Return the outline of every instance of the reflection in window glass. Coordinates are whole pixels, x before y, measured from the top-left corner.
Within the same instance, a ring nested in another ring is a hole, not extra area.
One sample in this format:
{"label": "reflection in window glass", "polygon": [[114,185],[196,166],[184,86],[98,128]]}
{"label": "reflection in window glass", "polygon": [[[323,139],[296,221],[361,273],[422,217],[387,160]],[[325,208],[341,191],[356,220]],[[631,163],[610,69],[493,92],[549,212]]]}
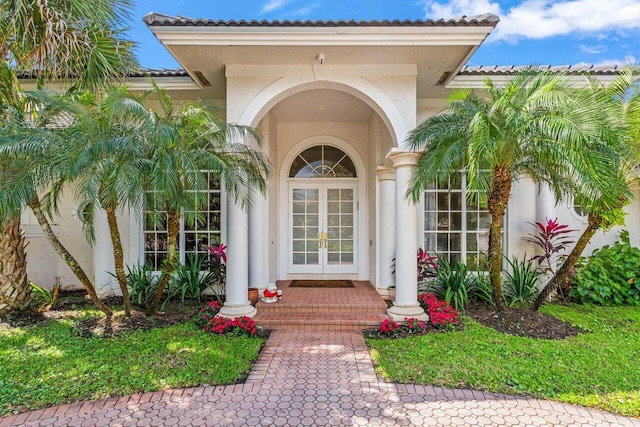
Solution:
{"label": "reflection in window glass", "polygon": [[463,261],[471,268],[486,268],[486,255],[488,248],[488,241],[490,222],[490,216],[487,209],[486,196],[471,193],[466,187],[466,175],[462,173],[454,180],[449,180],[433,184],[424,192],[424,248],[430,253],[446,257],[450,262]]}
{"label": "reflection in window glass", "polygon": [[354,164],[350,157],[341,150],[335,147],[326,145],[318,145],[307,149],[300,153],[293,162],[290,170],[289,177],[294,178],[349,178],[357,176]]}
{"label": "reflection in window glass", "polygon": [[[205,202],[203,210],[196,212],[189,212],[195,219],[192,224],[186,224],[182,221],[178,243],[178,248],[181,262],[185,262],[197,255],[203,260],[208,257],[208,249],[212,244],[221,242],[221,193],[220,184],[212,172],[205,172],[209,183],[209,190],[197,192],[195,197],[203,197]],[[167,254],[166,212],[159,211],[152,206],[148,206],[145,212],[145,216],[143,232],[144,250],[144,263],[156,271],[160,271]]]}

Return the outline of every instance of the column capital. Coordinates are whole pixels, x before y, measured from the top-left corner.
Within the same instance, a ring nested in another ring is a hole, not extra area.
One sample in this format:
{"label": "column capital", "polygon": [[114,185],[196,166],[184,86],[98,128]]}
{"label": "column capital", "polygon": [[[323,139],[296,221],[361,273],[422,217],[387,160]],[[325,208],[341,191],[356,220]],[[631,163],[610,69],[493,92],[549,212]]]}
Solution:
{"label": "column capital", "polygon": [[389,152],[386,157],[393,162],[393,167],[396,168],[406,166],[414,166],[417,162],[420,156],[421,152],[410,151],[406,151],[399,148],[392,148]]}
{"label": "column capital", "polygon": [[378,166],[375,171],[377,176],[378,181],[387,181],[391,180],[391,181],[395,180],[395,170],[393,167],[389,166]]}

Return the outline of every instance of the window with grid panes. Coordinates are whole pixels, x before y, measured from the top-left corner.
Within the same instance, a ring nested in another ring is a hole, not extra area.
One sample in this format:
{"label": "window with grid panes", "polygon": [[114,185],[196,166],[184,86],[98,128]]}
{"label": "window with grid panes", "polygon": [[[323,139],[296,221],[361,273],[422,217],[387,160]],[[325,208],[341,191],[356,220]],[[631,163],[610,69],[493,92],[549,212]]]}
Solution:
{"label": "window with grid panes", "polygon": [[[188,261],[197,254],[202,259],[208,258],[208,249],[212,244],[221,242],[221,193],[220,184],[216,177],[210,172],[205,172],[209,185],[208,190],[196,192],[195,196],[205,198],[204,209],[197,212],[187,212],[195,218],[192,225],[181,221],[180,233],[178,241],[178,248],[181,263]],[[161,211],[154,211],[148,208],[145,212],[144,219],[143,239],[144,243],[144,261],[146,266],[152,267],[154,271],[159,271],[166,257],[167,246],[166,213]],[[159,215],[161,220],[159,224],[153,222],[153,215]]]}
{"label": "window with grid panes", "polygon": [[424,248],[428,253],[446,257],[452,263],[459,261],[465,262],[470,268],[485,267],[490,223],[490,216],[487,208],[486,197],[475,194],[470,194],[466,187],[466,175],[462,172],[456,181],[450,180],[433,185],[424,192]]}

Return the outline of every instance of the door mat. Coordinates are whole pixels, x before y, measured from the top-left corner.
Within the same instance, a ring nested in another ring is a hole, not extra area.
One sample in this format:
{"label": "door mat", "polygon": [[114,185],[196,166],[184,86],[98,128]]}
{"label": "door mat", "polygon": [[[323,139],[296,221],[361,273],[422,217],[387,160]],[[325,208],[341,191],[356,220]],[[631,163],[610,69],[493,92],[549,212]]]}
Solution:
{"label": "door mat", "polygon": [[353,288],[354,286],[352,280],[293,280],[289,286],[290,288],[294,287],[307,288]]}

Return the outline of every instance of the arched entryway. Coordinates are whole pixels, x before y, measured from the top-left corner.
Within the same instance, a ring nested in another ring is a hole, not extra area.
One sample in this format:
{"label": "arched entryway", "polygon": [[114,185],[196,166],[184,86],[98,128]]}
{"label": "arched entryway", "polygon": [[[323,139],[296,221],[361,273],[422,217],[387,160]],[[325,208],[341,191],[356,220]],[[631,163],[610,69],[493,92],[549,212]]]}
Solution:
{"label": "arched entryway", "polygon": [[281,233],[280,256],[280,278],[343,278],[360,279],[367,270],[367,259],[365,245],[367,233],[366,225],[366,211],[359,208],[366,205],[367,196],[364,165],[355,150],[345,141],[329,136],[316,136],[300,142],[283,161],[280,180],[280,229],[286,232]]}

